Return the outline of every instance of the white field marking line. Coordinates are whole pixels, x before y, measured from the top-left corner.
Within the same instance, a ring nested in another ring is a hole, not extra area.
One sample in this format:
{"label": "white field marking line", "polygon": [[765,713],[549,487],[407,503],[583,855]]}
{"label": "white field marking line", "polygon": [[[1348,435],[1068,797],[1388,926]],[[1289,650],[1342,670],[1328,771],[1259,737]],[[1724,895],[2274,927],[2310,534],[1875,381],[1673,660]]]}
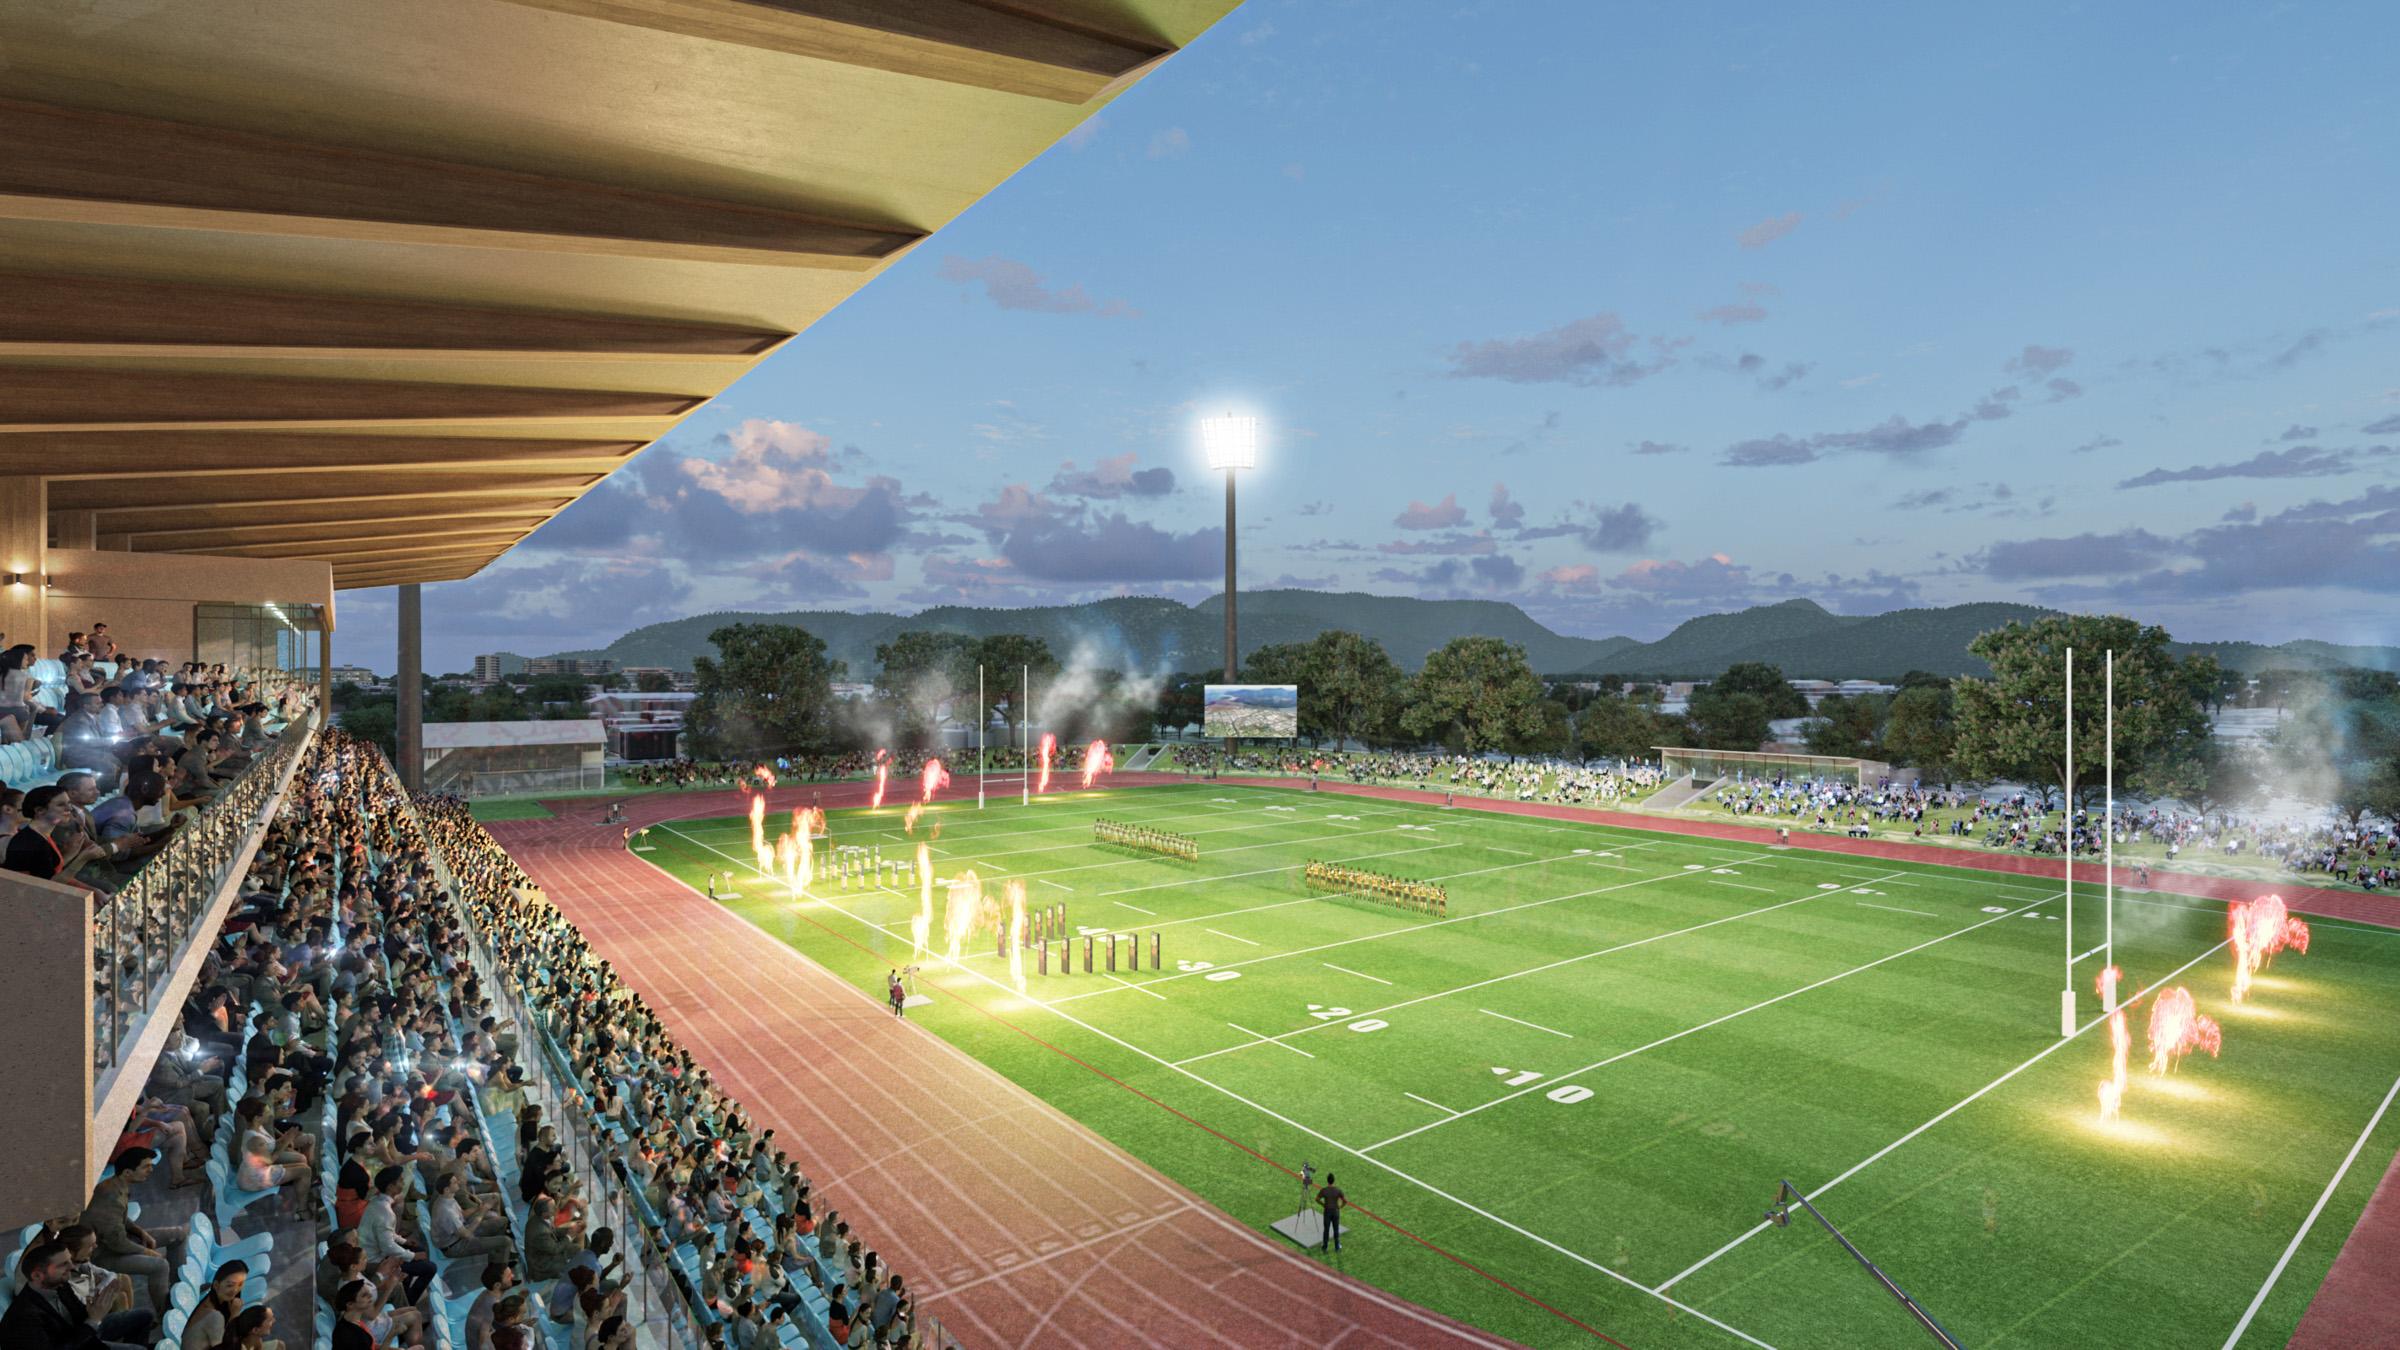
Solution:
{"label": "white field marking line", "polygon": [[1074,888],[1043,878],[1037,878],[1044,884],[1065,891],[1072,893]]}
{"label": "white field marking line", "polygon": [[1154,911],[1149,910],[1121,901],[1116,901],[1111,903],[1113,903],[1120,907],[1126,908],[1133,911],[1147,915],[1155,915]]}
{"label": "white field marking line", "polygon": [[1211,928],[1204,928],[1203,931],[1225,939],[1256,947],[1264,945],[1249,939],[1239,937]]}
{"label": "white field marking line", "polygon": [[[1263,1041],[1272,1039],[1239,1024],[1227,1022],[1227,1026]],[[1293,1051],[1305,1057],[1315,1059],[1314,1055],[1291,1046],[1276,1042],[1281,1048]]]}
{"label": "white field marking line", "polygon": [[[1513,1231],[1592,1269],[1603,1271],[1631,1288],[1649,1292],[1630,1278],[1601,1266],[1578,1254],[1454,1197],[1374,1159],[1364,1160],[1441,1198]],[[1062,1123],[1080,1138],[1090,1141],[1107,1153],[1131,1163],[1139,1162],[1118,1146],[1111,1144],[1086,1125],[1037,1096],[1032,1103]],[[1300,1125],[1198,1075],[1186,1073],[1186,1077],[1297,1130],[1309,1134],[1332,1147],[1351,1151],[1329,1137]],[[1360,1287],[1353,1282],[1344,1284],[1349,1291],[1381,1306],[1421,1322],[1426,1321],[1426,1315],[1414,1305],[1394,1300],[1371,1287]],[[970,1069],[1020,1092],[1024,1090],[991,1066],[947,1041],[936,1037],[938,1044]],[[813,973],[822,974],[823,969],[797,950],[776,937],[755,921],[746,917],[742,921],[767,938],[769,948]],[[1060,1014],[1063,1019],[1137,1054],[1163,1065],[1165,1061],[1068,1014]],[[1254,1230],[1236,1224],[1210,1206],[1193,1206],[1194,1211],[1235,1233],[1256,1238]],[[1773,1350],[1765,1343],[1691,1309],[1685,1309],[1751,1344]],[[1333,1279],[1316,1265],[1302,1260],[1291,1268],[1317,1278]],[[842,984],[850,993],[879,1008],[883,1006],[881,1000],[864,990]],[[978,971],[964,971],[1005,993],[1013,993],[1013,989]],[[1261,1248],[1280,1257],[1284,1249],[1261,1243]],[[830,906],[856,922],[865,923],[838,906]],[[1141,1175],[1156,1177],[1156,1171],[1143,1165]],[[1661,1300],[1679,1308],[1684,1307],[1671,1298]],[[673,875],[660,868],[661,872],[673,879]],[[1499,1342],[1481,1341],[1498,1347]],[[688,884],[675,879],[689,890]]]}
{"label": "white field marking line", "polygon": [[1757,892],[1772,893],[1773,888],[1763,887],[1711,879],[1708,884]]}
{"label": "white field marking line", "polygon": [[[1307,865],[1303,863],[1285,866],[1150,884],[1097,893],[1107,896],[1214,883],[1234,879],[1301,870]],[[1375,859],[1464,846],[1458,843],[1446,843],[1324,860],[1334,863]],[[1292,841],[1298,843],[1320,841]]]}
{"label": "white field marking line", "polygon": [[[1785,1001],[2014,916],[2010,914],[1991,917],[1871,961],[1654,1040],[1648,1044],[1615,1053],[1603,1059],[1477,1105],[1460,1113],[1462,1118],[1520,1098],[1534,1091],[1549,1091],[1582,1076],[1748,1014]],[[1378,1149],[1433,1128],[1425,1125],[1367,1146],[1369,1150]]]}
{"label": "white field marking line", "polygon": [[2386,1094],[2264,1282],[2242,1317],[2224,1343],[2224,1350],[2231,1350],[2240,1340],[2348,1171],[2400,1091],[2400,1079],[2395,1079],[2393,1086]]}
{"label": "white field marking line", "polygon": [[[1962,1100],[1949,1107],[1810,1192],[1812,1196],[1828,1191],[1999,1087],[2107,1020],[2107,1013],[2078,1026],[2073,1036],[2060,1038]],[[1770,1226],[1769,1221],[1761,1221],[1706,1257],[1654,1288],[1653,1292],[1663,1292],[1732,1251]],[[2217,943],[2174,971],[2119,1002],[2120,1009],[2149,994],[2229,945],[2229,940]],[[1990,921],[1996,922],[2011,916],[2001,915]]]}
{"label": "white field marking line", "polygon": [[[1789,900],[1726,916],[1678,929],[1579,954],[1447,989],[1415,997],[1393,1004],[1357,1012],[1348,1017],[1332,1022],[1324,1022],[1298,1028],[1280,1035],[1285,1038],[1320,1030],[1332,1026],[1345,1025],[1357,1019],[1380,1017],[1393,1011],[1535,974],[1543,973],[1592,959],[1636,948],[1795,905],[1824,898],[1828,895],[1842,893],[1838,892],[1814,892]],[[1246,1045],[1237,1045],[1191,1057],[1177,1063],[1186,1064],[1248,1048]],[[1643,883],[1624,883],[1619,888]],[[1680,876],[1685,874],[1676,873],[1668,875]],[[1544,1087],[1556,1085],[1551,1082]]]}
{"label": "white field marking line", "polygon": [[1477,1009],[1485,1014],[1539,1031],[1563,1038],[1573,1039],[1571,1034],[1527,1021],[1488,1009]]}
{"label": "white field marking line", "polygon": [[1404,1092],[1403,1096],[1407,1096],[1421,1103],[1452,1114],[1456,1114],[1454,1109],[1411,1092]]}
{"label": "white field marking line", "polygon": [[1158,995],[1151,991],[1142,989],[1140,985],[1127,982],[1121,979],[1112,973],[1103,973],[1106,978],[1124,987],[1144,993],[1161,1001],[1167,1001],[1164,996]]}
{"label": "white field marking line", "polygon": [[1926,911],[1876,904],[1869,902],[1857,902],[1859,907],[1875,908],[1880,910],[1932,917],[1941,917],[1937,912]]}
{"label": "white field marking line", "polygon": [[[1454,924],[1492,918],[1517,911],[1621,890],[1688,875],[1678,871],[1493,909],[1360,936],[1218,966],[1218,970],[1236,968],[1399,936],[1429,932]],[[1202,972],[1183,972],[1144,982],[1153,983],[1189,978]],[[1110,991],[1098,990],[1064,996],[1052,1002],[1061,1003]]]}
{"label": "white field marking line", "polygon": [[1527,857],[1539,856],[1528,851],[1485,844],[1484,848],[1488,851],[1506,853]]}
{"label": "white field marking line", "polygon": [[[1762,1350],[1775,1350],[1771,1345],[1614,1269],[1337,1140],[1245,1096],[1056,1007],[1056,1000],[1041,1005],[1072,1025],[1183,1076],[1289,1128],[1319,1140],[1327,1146],[1345,1151],[1405,1182],[1639,1292],[1644,1293]],[[1014,988],[984,971],[956,965],[961,974],[984,983],[1003,994],[1014,995]],[[840,906],[827,901],[827,906],[859,923],[866,923]],[[794,950],[795,959],[807,960]]]}
{"label": "white field marking line", "polygon": [[1353,970],[1330,963],[1320,963],[1326,968],[1388,986],[1393,985],[1392,981]]}

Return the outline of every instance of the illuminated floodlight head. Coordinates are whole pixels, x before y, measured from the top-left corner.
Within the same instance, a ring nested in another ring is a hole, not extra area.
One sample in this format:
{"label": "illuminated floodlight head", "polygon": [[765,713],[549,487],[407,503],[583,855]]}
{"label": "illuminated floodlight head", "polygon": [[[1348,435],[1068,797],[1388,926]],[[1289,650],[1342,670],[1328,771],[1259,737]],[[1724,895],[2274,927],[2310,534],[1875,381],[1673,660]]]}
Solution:
{"label": "illuminated floodlight head", "polygon": [[1201,429],[1207,465],[1212,470],[1252,469],[1256,467],[1258,421],[1257,417],[1242,415],[1224,415],[1201,419]]}

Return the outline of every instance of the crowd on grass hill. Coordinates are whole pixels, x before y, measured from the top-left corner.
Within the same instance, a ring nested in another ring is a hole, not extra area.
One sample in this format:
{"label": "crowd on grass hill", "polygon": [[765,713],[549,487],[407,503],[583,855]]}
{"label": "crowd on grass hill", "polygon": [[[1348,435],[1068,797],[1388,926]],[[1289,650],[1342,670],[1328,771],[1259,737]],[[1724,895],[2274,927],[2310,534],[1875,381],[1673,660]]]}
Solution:
{"label": "crowd on grass hill", "polygon": [[[756,782],[759,767],[770,769],[779,781],[826,782],[872,778],[880,753],[872,750],[819,754],[767,756],[742,760],[699,760],[687,758],[652,763],[628,764],[618,771],[626,781],[640,786],[686,788],[727,787]],[[979,752],[971,746],[952,750],[915,749],[883,752],[891,783],[917,779],[928,759],[939,758],[953,774],[973,772]],[[979,753],[988,771],[1014,773],[1025,764],[1025,755],[1019,747],[994,743]],[[1055,747],[1049,764],[1054,774],[1081,771],[1087,745],[1062,743]]]}
{"label": "crowd on grass hill", "polygon": [[1401,751],[1347,751],[1274,748],[1230,752],[1216,745],[1177,745],[1167,761],[1184,772],[1330,777],[1362,784],[1385,784],[1568,805],[1614,805],[1632,802],[1664,784],[1660,765],[1651,761],[1603,759],[1581,761],[1549,756],[1498,758]]}

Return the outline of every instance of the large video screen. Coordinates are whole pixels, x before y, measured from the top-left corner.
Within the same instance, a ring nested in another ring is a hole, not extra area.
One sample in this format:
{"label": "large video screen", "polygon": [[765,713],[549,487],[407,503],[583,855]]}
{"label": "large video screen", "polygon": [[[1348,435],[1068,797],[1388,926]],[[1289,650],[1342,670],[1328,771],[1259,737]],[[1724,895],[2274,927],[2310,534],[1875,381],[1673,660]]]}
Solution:
{"label": "large video screen", "polygon": [[1212,684],[1205,686],[1204,733],[1210,737],[1296,738],[1299,734],[1297,722],[1298,692],[1295,685],[1239,684]]}

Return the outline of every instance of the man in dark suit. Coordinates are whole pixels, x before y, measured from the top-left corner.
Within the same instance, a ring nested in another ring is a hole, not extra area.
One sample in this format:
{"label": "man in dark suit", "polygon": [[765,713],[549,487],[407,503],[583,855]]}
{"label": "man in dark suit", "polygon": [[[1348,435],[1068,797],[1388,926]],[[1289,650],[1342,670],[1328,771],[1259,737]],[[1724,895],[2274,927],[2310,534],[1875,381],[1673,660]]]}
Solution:
{"label": "man in dark suit", "polygon": [[107,1350],[86,1308],[70,1286],[74,1265],[67,1247],[57,1240],[42,1240],[27,1248],[19,1268],[26,1284],[0,1316],[0,1350]]}

